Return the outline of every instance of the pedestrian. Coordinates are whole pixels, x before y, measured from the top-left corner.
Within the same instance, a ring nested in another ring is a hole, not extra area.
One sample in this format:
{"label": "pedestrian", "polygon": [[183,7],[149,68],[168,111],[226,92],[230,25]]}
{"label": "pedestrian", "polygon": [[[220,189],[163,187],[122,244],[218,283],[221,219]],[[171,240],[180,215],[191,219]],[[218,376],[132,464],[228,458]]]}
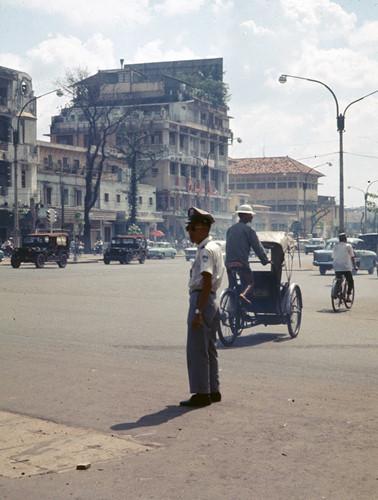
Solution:
{"label": "pedestrian", "polygon": [[269,264],[269,260],[263,247],[260,242],[255,230],[249,225],[252,221],[255,213],[250,205],[244,204],[239,207],[236,212],[240,220],[228,229],[226,235],[226,265],[230,288],[234,288],[235,284],[235,270],[239,275],[243,289],[239,296],[247,303],[251,303],[252,299],[253,281],[253,273],[249,264],[249,256],[252,249],[263,265]]}
{"label": "pedestrian", "polygon": [[224,269],[223,259],[220,247],[215,243],[209,235],[211,225],[215,222],[213,217],[210,213],[195,207],[188,209],[188,220],[186,228],[189,234],[190,241],[198,245],[196,255],[190,271],[189,288],[189,308],[187,320],[187,364],[191,397],[187,400],[179,402],[181,406],[190,407],[202,407],[222,400],[219,388],[219,382],[218,363],[216,347],[216,335],[219,318],[218,306],[216,302],[216,293],[221,285]]}

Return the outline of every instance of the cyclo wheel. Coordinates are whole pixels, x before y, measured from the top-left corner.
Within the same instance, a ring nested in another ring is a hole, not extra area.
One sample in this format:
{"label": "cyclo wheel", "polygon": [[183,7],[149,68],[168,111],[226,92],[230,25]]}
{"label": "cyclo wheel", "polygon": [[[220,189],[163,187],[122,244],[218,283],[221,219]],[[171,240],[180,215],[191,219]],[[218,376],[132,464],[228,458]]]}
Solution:
{"label": "cyclo wheel", "polygon": [[293,339],[297,336],[300,330],[302,315],[302,298],[300,288],[296,285],[292,291],[291,290],[290,297],[290,303],[289,308],[290,306],[289,313],[287,319],[287,325],[289,334]]}
{"label": "cyclo wheel", "polygon": [[221,295],[219,311],[220,313],[220,319],[218,331],[218,335],[221,342],[225,347],[229,347],[234,343],[237,336],[241,333],[238,297],[236,293],[233,290],[227,289]]}
{"label": "cyclo wheel", "polygon": [[350,296],[351,298],[350,302],[347,301],[347,283],[345,280],[343,290],[343,298],[345,306],[347,309],[351,309],[354,301],[355,291],[354,285]]}
{"label": "cyclo wheel", "polygon": [[334,279],[331,291],[331,301],[334,312],[338,312],[342,306],[343,300],[342,290],[343,286],[339,282],[337,279]]}

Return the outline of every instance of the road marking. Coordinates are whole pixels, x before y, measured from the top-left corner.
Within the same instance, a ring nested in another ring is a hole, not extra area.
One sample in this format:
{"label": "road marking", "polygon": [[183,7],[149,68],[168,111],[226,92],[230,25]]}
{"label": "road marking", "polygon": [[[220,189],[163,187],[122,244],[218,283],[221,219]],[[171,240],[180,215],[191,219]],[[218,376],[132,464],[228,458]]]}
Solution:
{"label": "road marking", "polygon": [[12,478],[55,472],[63,472],[75,469],[78,464],[89,463],[103,462],[123,456],[130,453],[137,453],[148,451],[151,447],[138,443],[129,436],[120,437],[89,429],[72,427],[45,420],[8,412],[0,411],[0,476]]}

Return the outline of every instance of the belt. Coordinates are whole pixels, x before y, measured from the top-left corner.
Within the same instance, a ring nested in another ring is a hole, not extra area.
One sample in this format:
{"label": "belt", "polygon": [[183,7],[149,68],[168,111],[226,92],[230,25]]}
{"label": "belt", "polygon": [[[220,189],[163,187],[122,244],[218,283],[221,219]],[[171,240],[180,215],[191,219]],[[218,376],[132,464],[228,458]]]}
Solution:
{"label": "belt", "polygon": [[[195,290],[191,290],[190,293],[201,292],[202,292],[202,289],[193,289]],[[212,291],[209,293],[216,295],[216,292]]]}

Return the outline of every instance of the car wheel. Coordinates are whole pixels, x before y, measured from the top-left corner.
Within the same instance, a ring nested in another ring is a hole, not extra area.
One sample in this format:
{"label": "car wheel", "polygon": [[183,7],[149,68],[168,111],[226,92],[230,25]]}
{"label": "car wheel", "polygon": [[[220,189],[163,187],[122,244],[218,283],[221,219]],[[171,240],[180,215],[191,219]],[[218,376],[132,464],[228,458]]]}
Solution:
{"label": "car wheel", "polygon": [[161,260],[165,258],[165,256],[166,255],[162,254],[160,255],[159,256],[160,261]]}
{"label": "car wheel", "polygon": [[173,252],[171,255],[171,259],[174,259],[175,258],[175,254]]}
{"label": "car wheel", "polygon": [[104,264],[108,265],[110,264],[110,260],[109,257],[105,256],[104,255],[104,259],[103,257]]}
{"label": "car wheel", "polygon": [[326,268],[321,266],[319,267],[319,271],[321,275],[325,275],[326,273]]}
{"label": "car wheel", "polygon": [[39,269],[44,267],[45,263],[45,258],[42,254],[38,254],[35,260],[35,267]]}
{"label": "car wheel", "polygon": [[374,266],[370,267],[368,270],[368,274],[371,275],[374,273]]}
{"label": "car wheel", "polygon": [[21,262],[19,258],[15,256],[12,256],[11,259],[11,266],[14,268],[19,268],[21,264]]}
{"label": "car wheel", "polygon": [[65,268],[67,264],[67,256],[64,254],[62,254],[57,262],[59,268]]}

